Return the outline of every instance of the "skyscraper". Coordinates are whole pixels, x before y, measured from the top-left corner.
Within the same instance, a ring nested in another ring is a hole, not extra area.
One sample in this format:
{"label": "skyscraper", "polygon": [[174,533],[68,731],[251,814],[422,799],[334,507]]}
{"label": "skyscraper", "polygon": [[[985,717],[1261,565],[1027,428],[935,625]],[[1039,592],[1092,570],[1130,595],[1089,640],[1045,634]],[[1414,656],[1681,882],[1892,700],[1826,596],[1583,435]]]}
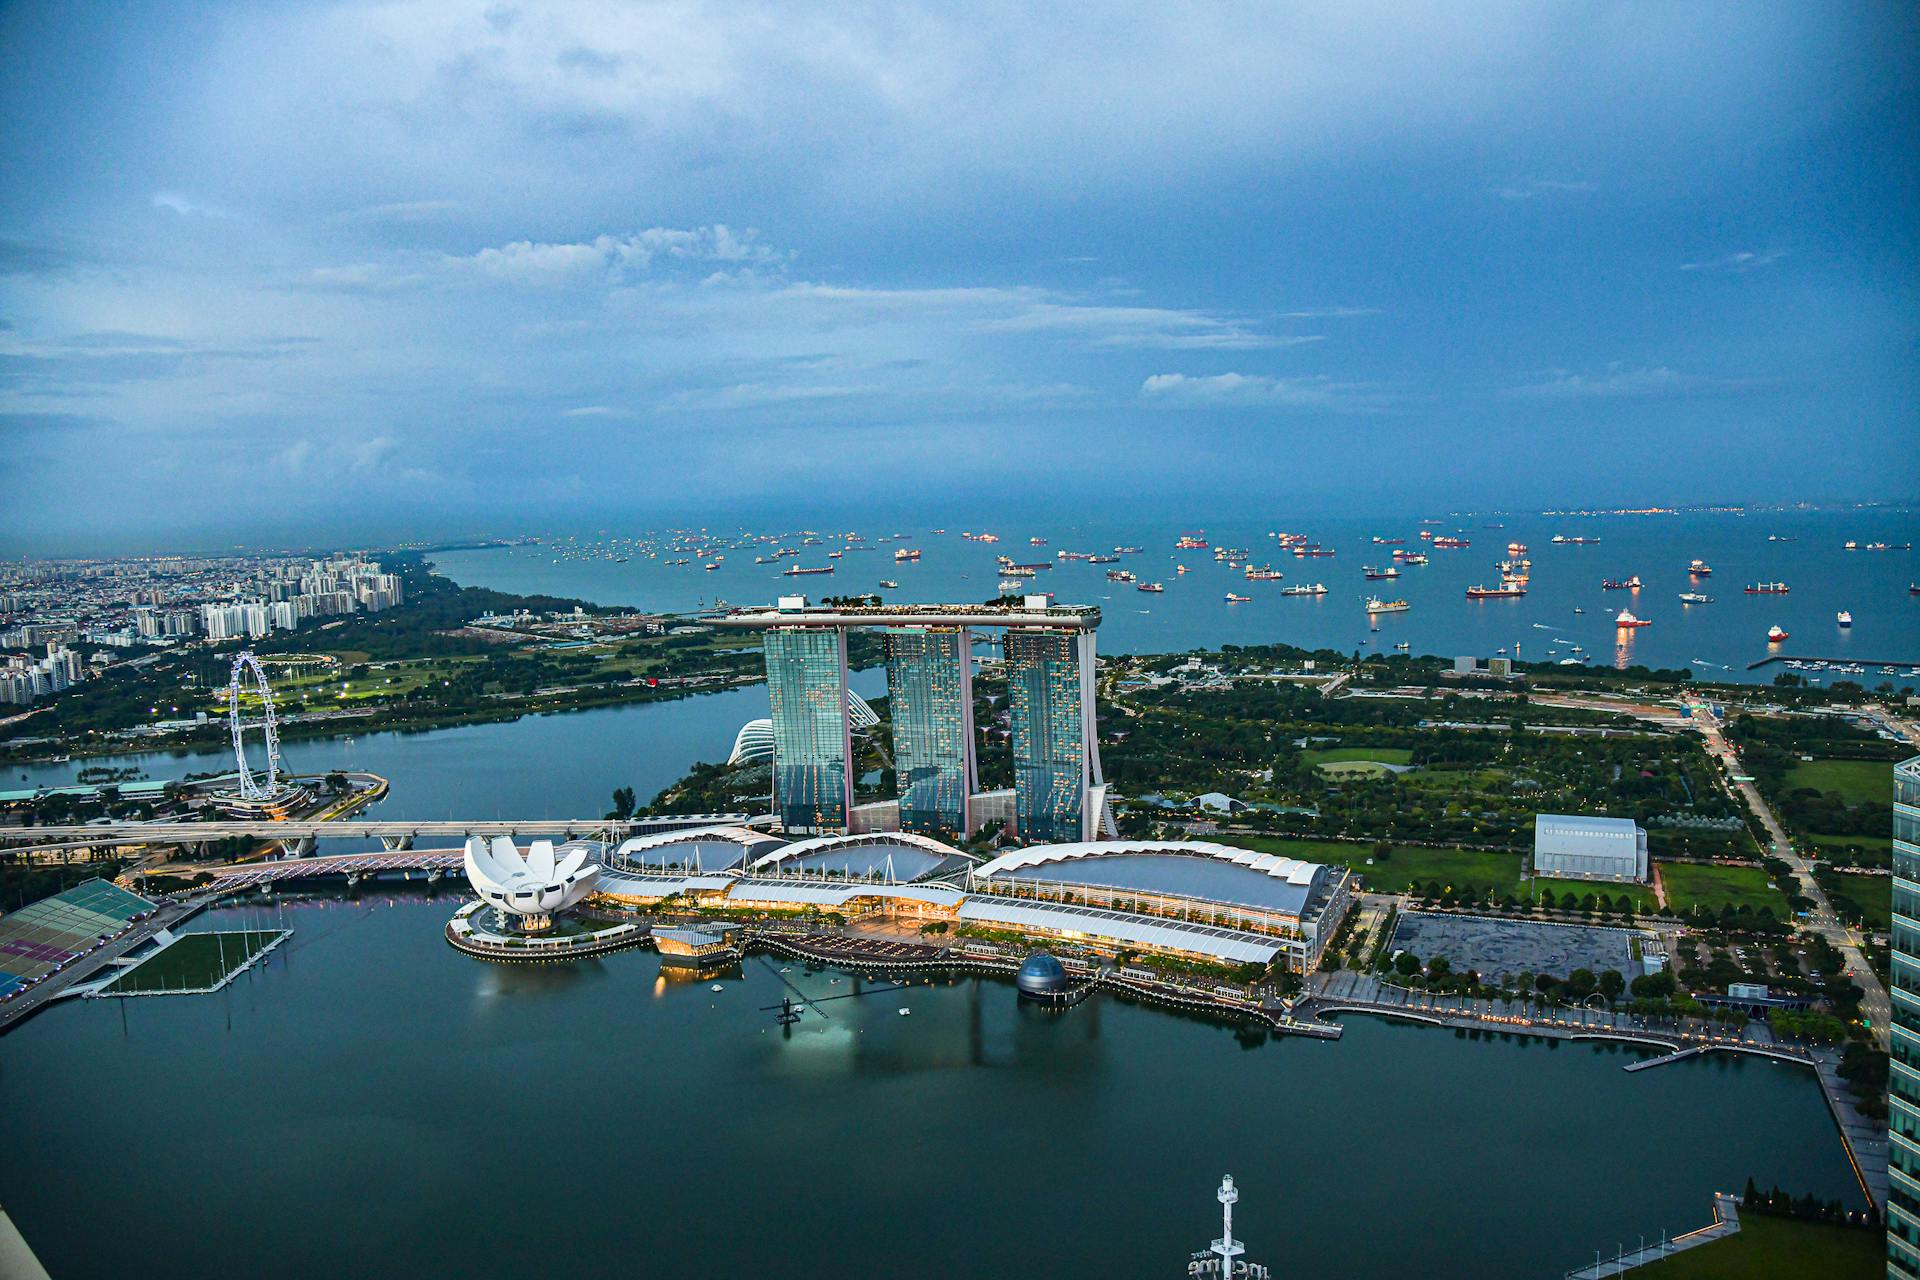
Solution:
{"label": "skyscraper", "polygon": [[1920,1278],[1920,756],[1895,765],[1892,859],[1892,919],[1891,998],[1893,1017],[1890,1040],[1889,1189],[1887,1216],[1888,1272],[1890,1277]]}
{"label": "skyscraper", "polygon": [[889,703],[893,729],[894,764],[898,779],[900,827],[906,831],[952,836],[966,834],[967,797],[975,790],[976,769],[972,709],[970,632],[964,628],[898,628],[886,632]]}
{"label": "skyscraper", "polygon": [[794,834],[845,831],[852,802],[850,763],[851,745],[846,709],[847,652],[844,630],[785,628],[767,631],[764,646],[775,750],[774,799],[782,826]]}
{"label": "skyscraper", "polygon": [[1093,678],[1092,633],[1017,629],[1007,632],[1005,647],[1010,699],[1015,788],[1015,823],[1017,836],[1025,843],[1081,841],[1096,834],[1088,826],[1089,786],[1094,773]]}

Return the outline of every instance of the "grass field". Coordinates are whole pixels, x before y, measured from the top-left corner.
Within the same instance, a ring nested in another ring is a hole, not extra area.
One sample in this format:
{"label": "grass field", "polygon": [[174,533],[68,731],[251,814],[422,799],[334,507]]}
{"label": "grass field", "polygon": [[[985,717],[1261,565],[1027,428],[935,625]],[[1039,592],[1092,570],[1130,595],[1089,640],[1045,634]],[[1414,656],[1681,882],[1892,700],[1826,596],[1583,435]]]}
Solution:
{"label": "grass field", "polygon": [[238,970],[282,933],[282,930],[187,933],[151,958],[127,971],[103,989],[107,995],[157,991],[209,989],[228,974]]}
{"label": "grass field", "polygon": [[1331,764],[1349,762],[1373,762],[1387,764],[1405,765],[1411,762],[1412,753],[1410,749],[1353,747],[1349,748],[1336,748],[1304,752],[1302,757],[1316,764]]}
{"label": "grass field", "polygon": [[1886,802],[1890,799],[1892,787],[1892,762],[1837,759],[1818,759],[1797,764],[1788,772],[1785,785],[1788,789],[1809,788],[1825,792],[1837,792],[1850,806],[1870,801]]}
{"label": "grass field", "polygon": [[1651,1280],[1795,1280],[1816,1276],[1826,1280],[1865,1280],[1886,1275],[1885,1237],[1883,1232],[1779,1219],[1748,1213],[1742,1215],[1740,1233],[1696,1248],[1630,1273]]}
{"label": "grass field", "polygon": [[1227,843],[1312,861],[1352,866],[1362,874],[1369,890],[1387,893],[1405,892],[1411,885],[1422,887],[1432,882],[1455,887],[1472,884],[1482,888],[1495,887],[1518,895],[1522,855],[1514,853],[1394,846],[1390,858],[1366,867],[1366,859],[1374,855],[1372,844],[1235,836],[1224,838]]}
{"label": "grass field", "polygon": [[1717,913],[1728,905],[1770,908],[1776,918],[1784,918],[1788,912],[1788,903],[1760,868],[1671,863],[1661,863],[1659,868],[1670,905],[1680,911],[1689,911],[1700,904]]}
{"label": "grass field", "polygon": [[1864,850],[1876,850],[1889,853],[1891,849],[1891,835],[1834,835],[1817,833],[1805,838],[1814,846],[1826,848],[1844,848],[1856,846]]}

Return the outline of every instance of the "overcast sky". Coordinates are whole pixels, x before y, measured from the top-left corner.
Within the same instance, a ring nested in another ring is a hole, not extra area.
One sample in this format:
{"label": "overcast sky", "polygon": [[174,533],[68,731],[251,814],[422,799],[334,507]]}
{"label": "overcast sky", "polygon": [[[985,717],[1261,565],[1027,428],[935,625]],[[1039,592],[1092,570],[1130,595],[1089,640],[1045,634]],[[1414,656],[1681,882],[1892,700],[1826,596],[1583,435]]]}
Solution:
{"label": "overcast sky", "polygon": [[1916,492],[1917,66],[1915,5],[1315,5],[193,4],[0,4],[0,553],[407,536],[615,521],[624,526],[910,497],[949,511],[988,501],[1325,511],[1694,499],[1882,499]]}

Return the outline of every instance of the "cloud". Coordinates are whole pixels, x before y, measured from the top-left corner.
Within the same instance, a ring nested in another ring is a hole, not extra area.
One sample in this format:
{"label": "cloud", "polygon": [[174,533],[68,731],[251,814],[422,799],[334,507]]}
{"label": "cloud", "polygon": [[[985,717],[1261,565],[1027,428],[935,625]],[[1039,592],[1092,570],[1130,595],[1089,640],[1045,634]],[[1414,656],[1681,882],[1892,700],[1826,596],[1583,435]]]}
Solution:
{"label": "cloud", "polygon": [[1559,370],[1533,381],[1505,388],[1500,397],[1513,400],[1564,401],[1615,399],[1647,399],[1699,394],[1741,393],[1778,384],[1768,379],[1738,379],[1686,374],[1666,366],[1630,368],[1612,364],[1604,373],[1590,374]]}
{"label": "cloud", "polygon": [[623,411],[604,405],[595,404],[567,409],[563,411],[561,416],[571,418],[586,418],[623,416]]}
{"label": "cloud", "polygon": [[768,266],[784,262],[787,256],[760,242],[754,230],[735,231],[721,223],[686,230],[656,227],[623,236],[601,235],[584,242],[548,243],[523,240],[481,250],[469,256],[450,258],[454,265],[473,268],[495,279],[528,284],[565,284],[595,275],[619,276],[648,270],[658,259]]}
{"label": "cloud", "polygon": [[1680,269],[1684,271],[1701,272],[1743,273],[1770,266],[1786,256],[1784,250],[1738,251],[1716,258],[1682,264]]}
{"label": "cloud", "polygon": [[1163,402],[1194,406],[1328,408],[1356,408],[1378,401],[1368,389],[1350,384],[1340,384],[1318,377],[1285,379],[1264,375],[1251,375],[1232,372],[1217,375],[1193,376],[1177,373],[1156,374],[1146,378],[1139,389],[1143,396]]}
{"label": "cloud", "polygon": [[237,215],[225,209],[203,203],[174,192],[159,192],[152,197],[153,207],[171,212],[182,217],[201,217],[219,220],[234,220]]}
{"label": "cloud", "polygon": [[1181,349],[1241,350],[1283,347],[1321,341],[1320,335],[1278,336],[1260,333],[1241,320],[1189,310],[1047,302],[1033,302],[1012,314],[985,322],[983,328],[1004,332],[1058,333],[1075,336],[1094,348]]}
{"label": "cloud", "polygon": [[741,383],[715,388],[682,390],[669,396],[661,407],[674,410],[737,410],[789,404],[797,402],[843,399],[873,393],[883,389],[865,385],[784,385],[760,382],[756,383]]}
{"label": "cloud", "polygon": [[398,447],[397,442],[390,437],[382,435],[346,446],[344,452],[348,470],[355,472],[367,472],[380,466]]}
{"label": "cloud", "polygon": [[1576,180],[1529,179],[1524,181],[1494,188],[1494,194],[1506,201],[1527,201],[1546,195],[1587,193],[1597,189],[1597,185],[1590,181]]}

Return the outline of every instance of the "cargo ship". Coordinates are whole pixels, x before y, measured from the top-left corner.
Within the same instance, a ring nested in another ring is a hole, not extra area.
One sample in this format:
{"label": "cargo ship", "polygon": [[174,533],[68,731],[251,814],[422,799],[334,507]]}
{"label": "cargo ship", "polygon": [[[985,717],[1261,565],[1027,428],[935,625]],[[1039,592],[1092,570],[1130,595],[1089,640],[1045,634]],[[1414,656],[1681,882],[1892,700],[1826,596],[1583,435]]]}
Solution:
{"label": "cargo ship", "polygon": [[1386,601],[1377,596],[1367,598],[1365,605],[1365,611],[1370,615],[1406,611],[1410,608],[1408,601],[1401,599]]}
{"label": "cargo ship", "polygon": [[1449,549],[1462,549],[1470,546],[1470,539],[1462,537],[1442,535],[1434,537],[1431,541],[1431,545],[1436,548]]}
{"label": "cargo ship", "polygon": [[[806,567],[798,565],[794,565],[782,571],[782,576],[804,576],[830,574],[835,573],[835,567],[831,565],[822,567]],[[717,565],[710,565],[709,568],[717,568]]]}
{"label": "cargo ship", "polygon": [[1208,547],[1209,543],[1202,533],[1187,533],[1180,536],[1175,545],[1175,549],[1203,549]]}
{"label": "cargo ship", "polygon": [[903,562],[918,561],[923,553],[919,549],[907,548],[895,549],[894,556],[895,562]]}
{"label": "cargo ship", "polygon": [[1527,555],[1528,549],[1526,544],[1515,541],[1508,544],[1507,549],[1509,555],[1516,557]]}
{"label": "cargo ship", "polygon": [[1117,554],[1095,554],[1085,557],[1088,564],[1104,564],[1117,563],[1120,558]]}
{"label": "cargo ship", "polygon": [[1465,594],[1468,599],[1506,598],[1525,596],[1526,588],[1516,583],[1504,583],[1498,587],[1478,585],[1468,587]]}
{"label": "cargo ship", "polygon": [[1165,589],[1163,585],[1159,582],[1152,582],[1140,583],[1137,588],[1138,591],[1149,593],[1163,593]]}
{"label": "cargo ship", "polygon": [[1138,554],[1142,552],[1142,548],[1138,546],[1117,546],[1112,549],[1116,555]]}
{"label": "cargo ship", "polygon": [[1253,597],[1243,596],[1230,592],[1225,594],[1224,600],[1227,604],[1250,602]]}
{"label": "cargo ship", "polygon": [[1610,578],[1603,580],[1602,586],[1604,590],[1626,590],[1637,591],[1641,589],[1642,585],[1641,579],[1636,575],[1624,580]]}
{"label": "cargo ship", "polygon": [[1775,595],[1784,595],[1789,593],[1790,587],[1785,582],[1758,582],[1747,585],[1744,590],[1746,594]]}
{"label": "cargo ship", "polygon": [[1693,559],[1688,568],[1689,575],[1693,577],[1701,577],[1710,576],[1713,570],[1707,563],[1699,559]]}
{"label": "cargo ship", "polygon": [[1404,551],[1396,550],[1393,554],[1393,558],[1403,564],[1425,565],[1430,562],[1430,558],[1426,553],[1417,551]]}
{"label": "cargo ship", "polygon": [[1045,546],[1048,542],[1047,538],[1035,536],[1028,539],[1031,546]]}
{"label": "cargo ship", "polygon": [[979,533],[963,532],[961,536],[963,540],[972,541],[987,544],[994,544],[1000,541],[998,535],[987,533]]}
{"label": "cargo ship", "polygon": [[1284,573],[1267,567],[1256,567],[1249,565],[1245,570],[1244,576],[1249,580],[1260,581],[1278,581],[1284,579]]}
{"label": "cargo ship", "polygon": [[1374,545],[1393,546],[1403,545],[1405,540],[1402,538],[1385,538],[1375,535],[1371,540]]}
{"label": "cargo ship", "polygon": [[880,579],[879,586],[883,589],[898,589],[899,585],[897,581],[886,579]]}
{"label": "cargo ship", "polygon": [[1636,629],[1652,625],[1650,620],[1638,618],[1628,610],[1623,609],[1617,615],[1614,621],[1617,628],[1622,629]]}
{"label": "cargo ship", "polygon": [[1574,536],[1555,534],[1551,540],[1554,545],[1597,545],[1602,540],[1598,537]]}
{"label": "cargo ship", "polygon": [[1336,550],[1318,546],[1296,546],[1293,550],[1293,554],[1299,558],[1320,558],[1336,556]]}
{"label": "cargo ship", "polygon": [[1767,633],[1767,639],[1770,644],[1777,644],[1788,638],[1789,633],[1777,624],[1770,627]]}
{"label": "cargo ship", "polygon": [[1120,569],[1118,570],[1107,570],[1106,575],[1107,581],[1118,582],[1131,582],[1136,580],[1136,574],[1130,570]]}
{"label": "cargo ship", "polygon": [[1393,566],[1382,567],[1363,566],[1363,575],[1366,580],[1380,580],[1393,579],[1400,576],[1400,568]]}
{"label": "cargo ship", "polygon": [[1696,592],[1686,592],[1679,595],[1680,601],[1684,604],[1709,604],[1713,602],[1712,598],[1704,594]]}
{"label": "cargo ship", "polygon": [[1299,584],[1282,588],[1280,594],[1284,596],[1321,596],[1327,594],[1328,588],[1322,583],[1313,583],[1311,584]]}

